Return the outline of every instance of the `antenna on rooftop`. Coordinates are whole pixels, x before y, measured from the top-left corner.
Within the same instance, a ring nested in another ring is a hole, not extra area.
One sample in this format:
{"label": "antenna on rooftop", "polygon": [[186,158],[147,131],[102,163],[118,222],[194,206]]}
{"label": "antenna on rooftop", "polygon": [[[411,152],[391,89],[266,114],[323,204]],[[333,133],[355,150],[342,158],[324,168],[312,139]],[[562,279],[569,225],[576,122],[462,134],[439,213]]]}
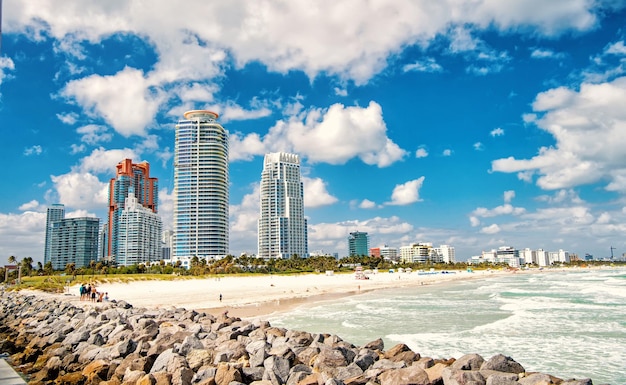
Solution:
{"label": "antenna on rooftop", "polygon": [[611,255],[611,260],[612,260],[614,259],[613,250],[617,249],[612,246],[610,247]]}

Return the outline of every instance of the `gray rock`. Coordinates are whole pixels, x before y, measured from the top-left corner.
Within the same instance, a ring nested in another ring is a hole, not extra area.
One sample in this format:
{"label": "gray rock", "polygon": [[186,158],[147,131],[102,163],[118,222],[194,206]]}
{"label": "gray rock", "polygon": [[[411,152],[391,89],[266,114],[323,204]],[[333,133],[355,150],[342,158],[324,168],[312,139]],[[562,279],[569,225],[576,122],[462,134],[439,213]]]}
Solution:
{"label": "gray rock", "polygon": [[486,385],[486,381],[479,371],[469,370],[465,370],[455,369],[451,367],[443,368],[442,374],[442,378],[445,385]]}
{"label": "gray rock", "polygon": [[383,338],[377,338],[379,339],[370,342],[363,346],[364,349],[374,350],[383,351],[384,349],[384,341],[381,339]]}
{"label": "gray rock", "polygon": [[486,385],[519,385],[518,381],[519,377],[517,374],[511,373],[494,373],[488,376],[485,376],[485,372],[481,370],[481,374],[486,378]]}
{"label": "gray rock", "polygon": [[501,354],[497,354],[481,365],[480,370],[492,370],[509,373],[515,373],[517,374],[526,372],[523,366],[518,363],[510,357],[505,356]]}
{"label": "gray rock", "polygon": [[278,379],[280,384],[284,384],[289,377],[290,371],[291,366],[289,360],[285,358],[276,356],[270,356],[265,359],[263,364],[265,371],[263,379],[267,380]]}
{"label": "gray rock", "polygon": [[362,375],[364,372],[362,368],[357,365],[356,363],[352,363],[347,366],[338,368],[336,372],[335,371],[335,376],[337,379],[344,380],[352,377],[356,377]]}
{"label": "gray rock", "polygon": [[477,354],[466,354],[461,357],[455,361],[452,365],[452,369],[467,370],[479,370],[485,361],[483,357]]}

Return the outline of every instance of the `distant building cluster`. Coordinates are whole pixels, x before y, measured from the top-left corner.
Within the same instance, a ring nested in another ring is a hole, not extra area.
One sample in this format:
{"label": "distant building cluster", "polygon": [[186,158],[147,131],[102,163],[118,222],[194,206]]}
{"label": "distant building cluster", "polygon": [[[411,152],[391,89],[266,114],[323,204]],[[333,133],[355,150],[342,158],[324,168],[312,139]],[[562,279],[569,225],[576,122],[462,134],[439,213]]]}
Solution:
{"label": "distant building cluster", "polygon": [[378,257],[395,262],[404,263],[455,263],[455,251],[454,247],[447,245],[441,245],[435,248],[432,243],[415,243],[397,248],[386,245],[372,248],[369,248],[369,236],[367,232],[361,232],[358,231],[349,233],[348,240],[349,256],[367,256]]}
{"label": "distant building cluster", "polygon": [[[217,122],[218,114],[205,110],[186,111],[184,117],[176,123],[174,165],[174,189],[173,230],[163,230],[162,220],[158,214],[158,179],[150,176],[148,162],[133,163],[131,159],[124,159],[116,167],[116,176],[109,181],[108,217],[106,223],[100,228],[98,218],[65,218],[64,204],[53,204],[48,208],[45,239],[44,261],[52,263],[54,269],[63,269],[72,262],[76,268],[88,266],[96,260],[119,266],[163,262],[189,267],[194,258],[212,260],[224,258],[229,253],[229,189],[228,132]],[[307,222],[304,213],[304,192],[298,154],[281,153],[266,154],[261,174],[260,205],[258,228],[258,256],[264,258],[309,257]]]}
{"label": "distant building cluster", "polygon": [[[102,227],[98,218],[65,218],[65,207],[61,204],[52,204],[47,211],[44,263],[51,262],[54,269],[63,269],[72,262],[76,268],[89,266],[93,261],[103,261],[113,265],[124,266],[164,262],[189,267],[194,258],[209,261],[225,257],[229,251],[229,187],[228,132],[217,122],[218,114],[205,110],[186,111],[176,125],[174,153],[173,230],[163,230],[162,220],[158,214],[158,179],[150,176],[150,167],[147,162],[133,163],[131,159],[123,159],[116,167],[116,175],[109,181],[108,216],[106,223]],[[304,191],[298,154],[278,152],[265,155],[260,180],[257,256],[266,259],[331,255],[338,259],[337,253],[327,253],[321,250],[308,253],[308,222],[304,213]],[[349,233],[347,241],[349,256],[373,256],[400,263],[452,263],[456,261],[454,247],[449,245],[435,247],[432,243],[418,242],[396,248],[386,245],[370,248],[368,232],[355,231]],[[571,262],[568,251],[520,250],[504,246],[470,258],[469,263],[505,263],[515,268],[529,263],[541,266]]]}
{"label": "distant building cluster", "polygon": [[497,249],[493,249],[489,251],[483,251],[480,256],[473,256],[468,262],[472,264],[486,263],[505,263],[512,267],[520,267],[527,264],[531,264],[543,267],[561,263],[569,263],[571,259],[569,252],[563,250],[553,251],[548,251],[541,249],[533,250],[529,248],[519,250],[509,246],[502,246]]}

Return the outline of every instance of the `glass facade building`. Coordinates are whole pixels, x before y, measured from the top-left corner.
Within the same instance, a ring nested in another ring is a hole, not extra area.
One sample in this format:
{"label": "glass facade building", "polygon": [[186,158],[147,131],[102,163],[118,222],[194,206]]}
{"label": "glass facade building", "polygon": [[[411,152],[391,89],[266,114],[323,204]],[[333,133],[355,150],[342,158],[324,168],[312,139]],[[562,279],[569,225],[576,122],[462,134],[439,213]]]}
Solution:
{"label": "glass facade building", "polygon": [[122,212],[124,210],[126,199],[130,191],[133,191],[136,198],[141,205],[149,209],[154,213],[158,212],[158,179],[150,177],[150,168],[149,163],[143,162],[138,164],[132,163],[132,159],[125,159],[116,166],[116,177],[111,179],[109,183],[109,203],[107,228],[105,231],[107,243],[103,249],[102,254],[115,260],[117,254],[119,231],[119,223]]}
{"label": "glass facade building", "polygon": [[50,252],[52,236],[52,231],[53,223],[64,219],[65,215],[65,209],[63,204],[53,204],[47,208],[46,224],[45,237],[44,264],[51,261],[50,256]]}
{"label": "glass facade building", "polygon": [[258,226],[258,257],[267,259],[272,258],[288,258],[294,255],[301,257],[308,257],[308,242],[307,221],[304,216],[304,197],[303,184],[301,180],[300,161],[298,155],[285,153],[273,153],[265,155],[263,171],[261,175],[260,198],[260,212]]}
{"label": "glass facade building", "polygon": [[184,118],[176,124],[174,166],[174,223],[175,231],[172,254],[173,259],[187,258],[196,256],[202,258],[228,255],[229,249],[229,175],[228,152],[228,133],[216,120],[219,114],[204,110],[193,110],[185,113]]}
{"label": "glass facade building", "polygon": [[364,232],[357,232],[349,233],[348,242],[349,256],[369,256],[369,242],[368,233]]}
{"label": "glass facade building", "polygon": [[84,217],[80,218],[66,218],[53,222],[51,230],[50,245],[50,259],[53,269],[58,270],[62,270],[66,268],[67,264],[74,263],[76,268],[86,267],[90,266],[90,261],[96,261],[97,257],[98,246],[99,218]]}

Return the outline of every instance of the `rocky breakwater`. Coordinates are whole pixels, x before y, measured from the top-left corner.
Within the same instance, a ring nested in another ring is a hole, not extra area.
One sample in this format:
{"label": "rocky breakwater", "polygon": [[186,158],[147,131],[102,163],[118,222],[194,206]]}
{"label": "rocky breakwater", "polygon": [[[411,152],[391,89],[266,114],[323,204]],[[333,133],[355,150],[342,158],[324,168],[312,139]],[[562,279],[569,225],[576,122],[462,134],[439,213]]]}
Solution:
{"label": "rocky breakwater", "polygon": [[401,343],[385,351],[383,341],[379,339],[359,347],[330,334],[315,334],[275,327],[264,321],[247,321],[225,315],[219,317],[180,308],[164,309],[135,308],[125,302],[109,303],[97,307],[93,304],[45,299],[39,296],[5,293],[0,300],[0,351],[10,354],[9,362],[29,376],[29,384],[79,385],[83,384],[116,385],[206,384],[227,385],[247,384],[264,385],[366,384],[397,385],[401,384],[430,385],[590,385],[592,380],[563,380],[547,374],[526,372],[520,364],[508,357],[497,355],[487,360],[476,354],[469,354],[457,359],[442,360],[423,357]]}

